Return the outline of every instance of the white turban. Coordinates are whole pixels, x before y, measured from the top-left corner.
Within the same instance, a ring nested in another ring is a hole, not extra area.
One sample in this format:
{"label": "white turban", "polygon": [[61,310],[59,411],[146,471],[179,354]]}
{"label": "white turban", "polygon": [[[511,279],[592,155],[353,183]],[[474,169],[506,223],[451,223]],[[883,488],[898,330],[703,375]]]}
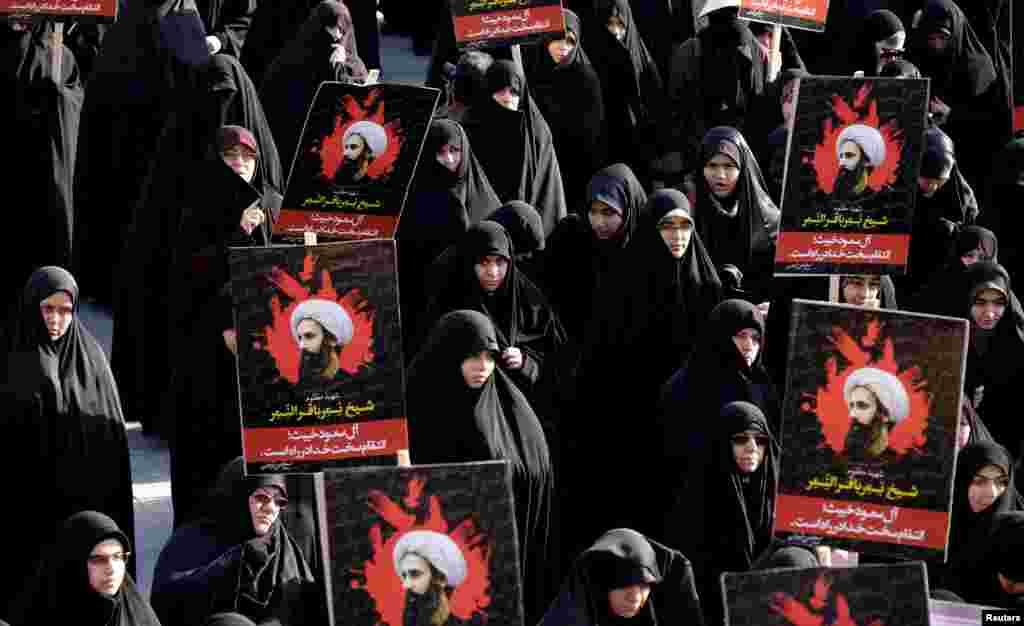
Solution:
{"label": "white turban", "polygon": [[885,141],[881,134],[876,128],[861,124],[853,124],[843,129],[839,136],[836,146],[836,155],[839,160],[843,144],[847,141],[852,141],[859,146],[868,165],[876,167],[884,162],[886,155],[886,148]]}
{"label": "white turban", "polygon": [[388,139],[386,130],[382,126],[372,122],[366,121],[359,121],[348,127],[343,136],[343,143],[347,142],[351,135],[356,134],[361,136],[372,153],[374,157],[380,156],[386,149],[388,145]]}
{"label": "white turban", "polygon": [[448,586],[456,587],[465,580],[467,573],[467,563],[461,551],[454,541],[446,535],[433,531],[420,530],[408,532],[401,537],[395,546],[393,553],[395,571],[400,572],[400,562],[409,554],[414,554],[429,562],[432,566],[446,577]]}
{"label": "white turban", "polygon": [[893,423],[899,423],[908,416],[910,409],[910,400],[907,392],[902,382],[894,374],[872,367],[863,367],[853,372],[846,380],[843,391],[845,400],[849,402],[852,391],[859,386],[869,389],[888,413]]}
{"label": "white turban", "polygon": [[299,339],[298,325],[302,320],[311,319],[317,322],[338,341],[339,345],[345,345],[351,342],[354,331],[351,318],[338,303],[322,299],[311,298],[304,301],[297,306],[291,316],[291,329],[296,342],[298,343]]}

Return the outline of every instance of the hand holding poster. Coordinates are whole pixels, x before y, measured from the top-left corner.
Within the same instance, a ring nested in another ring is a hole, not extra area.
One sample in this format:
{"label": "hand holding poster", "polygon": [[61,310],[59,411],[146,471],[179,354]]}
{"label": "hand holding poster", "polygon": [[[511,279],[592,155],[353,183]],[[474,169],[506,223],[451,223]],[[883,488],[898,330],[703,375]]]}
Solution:
{"label": "hand holding poster", "polygon": [[829,0],[740,0],[740,7],[739,18],[814,31],[824,32],[828,14]]}
{"label": "hand holding poster", "polygon": [[724,575],[722,584],[726,605],[727,625],[732,626],[805,626],[831,624],[849,626],[919,626],[928,624],[929,604],[924,565],[920,562],[894,565],[870,565],[853,568],[817,568],[768,570]]}
{"label": "hand holding poster", "polygon": [[926,119],[928,95],[928,80],[810,77],[800,79],[796,115],[787,150],[781,225],[775,260],[777,274],[806,275],[852,274],[894,274],[906,272]]}
{"label": "hand holding poster", "polygon": [[560,0],[449,0],[457,44],[461,48],[471,44],[502,46],[531,43],[555,33],[560,34],[565,32]]}
{"label": "hand holding poster", "polygon": [[967,320],[794,300],[781,437],[782,448],[774,535],[783,539],[796,535],[827,537],[829,544],[862,552],[943,560],[946,548],[967,341]]}
{"label": "hand holding poster", "polygon": [[323,82],[318,89],[308,113],[289,178],[280,216],[274,227],[274,235],[302,241],[305,232],[316,233],[322,240],[339,239],[347,240],[393,238],[439,94],[436,89],[393,84],[367,86],[336,82]]}
{"label": "hand holding poster", "polygon": [[336,624],[348,626],[396,626],[480,624],[519,626],[523,623],[518,547],[514,521],[509,468],[505,461],[455,465],[440,465],[403,468],[366,468],[326,473],[327,526],[330,539],[330,581]]}
{"label": "hand holding poster", "polygon": [[236,316],[244,453],[249,473],[309,472],[358,459],[393,455],[408,447],[404,408],[403,374],[394,242],[380,240],[323,245],[233,249],[230,254],[231,286]]}

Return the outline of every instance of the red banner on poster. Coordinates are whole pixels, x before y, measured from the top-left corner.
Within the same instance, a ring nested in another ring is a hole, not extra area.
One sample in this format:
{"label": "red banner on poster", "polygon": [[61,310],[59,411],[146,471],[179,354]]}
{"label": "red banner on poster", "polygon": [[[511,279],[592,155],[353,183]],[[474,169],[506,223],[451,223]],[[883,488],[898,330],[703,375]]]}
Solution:
{"label": "red banner on poster", "polygon": [[453,16],[456,41],[461,45],[480,42],[508,44],[518,43],[547,34],[565,32],[560,2],[552,5],[505,11],[496,11],[487,13]]}
{"label": "red banner on poster", "polygon": [[750,20],[764,22],[815,31],[824,31],[828,14],[829,0],[741,0],[739,17]]}
{"label": "red banner on poster", "polygon": [[408,449],[408,436],[405,418],[393,419],[327,426],[312,426],[288,428],[249,428],[244,431],[244,448],[252,454],[246,459],[250,463],[301,463],[333,461],[344,459],[397,454],[398,450]]}
{"label": "red banner on poster", "polygon": [[910,235],[898,234],[881,235],[841,233],[818,233],[789,231],[781,234],[776,251],[775,263],[791,265],[803,263],[853,264],[864,265],[905,265],[908,260],[910,244]]}
{"label": "red banner on poster", "polygon": [[113,21],[117,14],[118,0],[0,0],[0,15],[28,15],[54,17],[94,18],[101,21]]}
{"label": "red banner on poster", "polygon": [[306,232],[312,232],[331,239],[350,240],[375,239],[393,239],[397,226],[397,218],[389,215],[361,215],[353,213],[326,212],[322,213],[313,211],[282,209],[275,225],[275,231],[287,237],[300,237]]}

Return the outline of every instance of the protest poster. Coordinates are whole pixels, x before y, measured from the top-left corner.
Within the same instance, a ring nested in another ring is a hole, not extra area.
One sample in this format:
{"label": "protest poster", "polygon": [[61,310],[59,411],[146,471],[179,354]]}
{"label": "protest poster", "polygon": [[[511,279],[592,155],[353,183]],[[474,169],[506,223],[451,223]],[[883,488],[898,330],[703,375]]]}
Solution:
{"label": "protest poster", "polygon": [[330,543],[330,585],[335,624],[349,626],[401,626],[413,624],[488,624],[521,626],[523,622],[521,581],[509,466],[504,460],[478,463],[386,468],[360,468],[326,472],[326,521]]}
{"label": "protest poster", "polygon": [[929,602],[924,563],[917,562],[888,565],[865,565],[853,568],[792,568],[724,574],[722,584],[728,626],[810,626],[828,624],[856,626],[920,626],[929,624]]}
{"label": "protest poster", "polygon": [[794,125],[788,139],[780,231],[776,249],[775,275],[898,274],[906,273],[926,122],[929,85],[927,80],[875,78],[808,77],[800,79]]}
{"label": "protest poster", "polygon": [[436,89],[396,84],[359,85],[339,82],[323,82],[319,87],[310,106],[290,173],[280,215],[274,226],[274,234],[288,240],[304,241],[304,232],[316,233],[319,241],[332,240],[383,239],[393,238],[440,92]]}
{"label": "protest poster", "polygon": [[560,0],[449,0],[456,43],[460,49],[469,46],[504,46],[533,43],[553,34],[563,36],[565,29]]}
{"label": "protest poster", "polygon": [[821,32],[825,30],[828,13],[829,0],[740,0],[740,7],[739,18],[813,31]]}
{"label": "protest poster", "polygon": [[404,409],[404,386],[394,241],[376,240],[319,245],[231,249],[230,254],[231,288],[236,320],[243,449],[248,473],[314,472],[329,467],[395,455],[409,446]]}
{"label": "protest poster", "polygon": [[780,437],[782,450],[773,535],[783,540],[805,536],[824,537],[832,547],[905,558],[944,560],[948,535],[958,426],[968,339],[967,320],[796,299],[793,304],[787,377]]}
{"label": "protest poster", "polygon": [[63,18],[73,18],[77,21],[89,21],[114,22],[118,12],[118,0],[0,0],[0,15],[35,16],[54,19]]}

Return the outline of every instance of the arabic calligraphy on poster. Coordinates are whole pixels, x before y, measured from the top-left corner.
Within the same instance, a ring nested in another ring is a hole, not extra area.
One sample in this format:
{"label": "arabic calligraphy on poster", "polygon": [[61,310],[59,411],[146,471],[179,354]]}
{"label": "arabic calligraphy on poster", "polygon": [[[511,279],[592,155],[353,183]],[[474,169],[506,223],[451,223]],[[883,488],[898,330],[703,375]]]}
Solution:
{"label": "arabic calligraphy on poster", "polygon": [[0,15],[27,15],[59,17],[93,18],[99,21],[113,21],[117,15],[118,5],[117,0],[0,0]]}
{"label": "arabic calligraphy on poster", "polygon": [[744,19],[775,24],[819,32],[825,30],[828,13],[829,0],[741,0],[739,16]]}
{"label": "arabic calligraphy on poster", "polygon": [[456,42],[461,48],[470,45],[507,45],[531,43],[545,36],[564,33],[564,23],[560,2],[528,0],[450,0]]}

